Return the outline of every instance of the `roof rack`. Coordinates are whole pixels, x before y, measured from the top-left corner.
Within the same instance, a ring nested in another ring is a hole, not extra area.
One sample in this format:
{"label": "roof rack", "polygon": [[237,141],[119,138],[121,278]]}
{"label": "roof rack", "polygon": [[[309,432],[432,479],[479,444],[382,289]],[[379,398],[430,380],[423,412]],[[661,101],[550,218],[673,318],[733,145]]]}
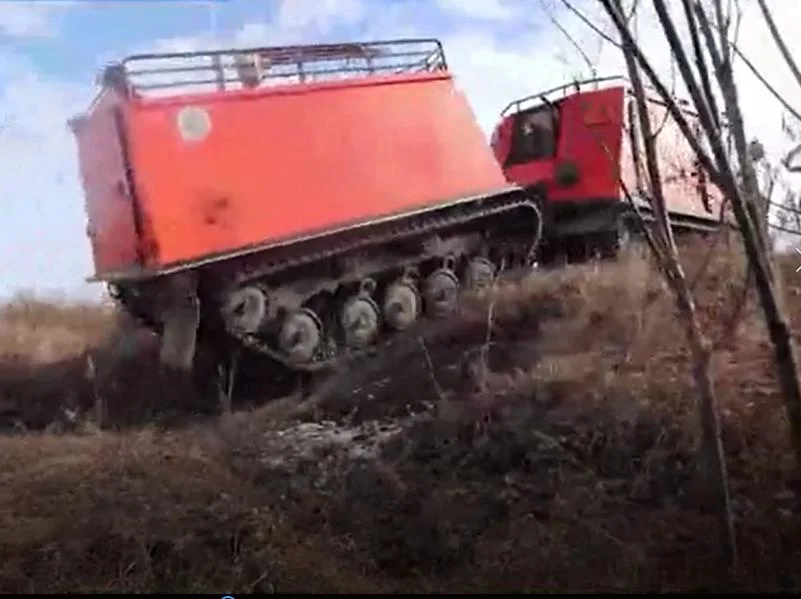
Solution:
{"label": "roof rack", "polygon": [[127,57],[121,63],[108,66],[101,75],[102,86],[122,87],[125,91],[143,95],[158,95],[160,91],[169,94],[192,92],[217,91],[268,86],[277,84],[304,83],[401,74],[433,72],[448,70],[441,42],[435,39],[402,39],[388,41],[266,47],[239,48],[208,51],[140,54]]}
{"label": "roof rack", "polygon": [[[584,91],[600,90],[601,84],[616,84],[630,89],[631,85],[628,78],[617,75],[574,81],[512,101],[501,112],[501,116],[504,117],[513,112],[520,112],[537,105],[556,101],[560,98],[552,97],[561,93],[561,97]],[[645,85],[646,92],[650,92],[649,99],[663,103],[662,99],[655,88]],[[679,106],[685,109],[692,108],[688,100],[681,98],[675,98]]]}

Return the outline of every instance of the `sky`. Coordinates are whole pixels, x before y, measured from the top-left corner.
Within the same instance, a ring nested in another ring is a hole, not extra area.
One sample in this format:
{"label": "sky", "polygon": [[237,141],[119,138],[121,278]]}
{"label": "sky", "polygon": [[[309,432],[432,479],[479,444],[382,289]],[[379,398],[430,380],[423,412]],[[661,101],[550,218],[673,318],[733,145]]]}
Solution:
{"label": "sky", "polygon": [[[501,109],[513,99],[593,74],[616,75],[626,72],[619,51],[588,28],[561,0],[230,0],[200,1],[148,0],[112,1],[41,0],[30,2],[0,0],[0,261],[0,299],[22,291],[41,295],[98,296],[102,287],[84,282],[93,272],[74,143],[65,121],[86,108],[96,91],[95,74],[106,63],[136,52],[193,50],[223,46],[234,47],[420,37],[439,37],[459,87],[466,93],[482,129],[488,137]],[[772,43],[753,0],[741,0],[745,15],[738,42],[741,52],[800,110],[801,93]],[[741,63],[735,66],[749,137],[759,136],[773,159],[787,151],[787,141],[781,131],[782,108]],[[647,13],[649,2],[639,2],[645,7],[638,19],[638,34],[664,81],[673,82],[671,63],[653,14]],[[790,45],[801,28],[801,3],[790,0],[767,0]],[[611,36],[613,29],[595,0],[571,0],[571,4]],[[681,8],[677,0],[667,1],[674,10]],[[574,47],[580,44],[587,60]]]}

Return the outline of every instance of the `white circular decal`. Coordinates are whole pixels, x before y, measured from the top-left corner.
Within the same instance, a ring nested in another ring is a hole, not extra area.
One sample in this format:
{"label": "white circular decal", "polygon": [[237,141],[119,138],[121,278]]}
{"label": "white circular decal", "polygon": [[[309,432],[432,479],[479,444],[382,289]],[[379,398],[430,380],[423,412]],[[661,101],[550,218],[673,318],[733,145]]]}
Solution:
{"label": "white circular decal", "polygon": [[211,127],[211,121],[209,113],[203,108],[195,106],[188,106],[181,109],[178,114],[177,119],[178,128],[181,136],[185,141],[199,141],[205,138],[209,134]]}

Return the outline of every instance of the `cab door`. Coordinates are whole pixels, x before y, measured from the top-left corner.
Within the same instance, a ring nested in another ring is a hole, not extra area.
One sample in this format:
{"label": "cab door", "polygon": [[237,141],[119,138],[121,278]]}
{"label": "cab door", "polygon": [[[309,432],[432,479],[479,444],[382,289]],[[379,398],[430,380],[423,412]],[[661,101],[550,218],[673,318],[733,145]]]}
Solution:
{"label": "cab door", "polygon": [[563,99],[560,104],[560,128],[558,152],[558,160],[573,162],[578,166],[579,176],[576,183],[568,187],[554,189],[552,195],[554,199],[608,200],[620,198],[620,162],[623,127],[623,108],[625,88],[616,87],[586,92],[578,92]]}

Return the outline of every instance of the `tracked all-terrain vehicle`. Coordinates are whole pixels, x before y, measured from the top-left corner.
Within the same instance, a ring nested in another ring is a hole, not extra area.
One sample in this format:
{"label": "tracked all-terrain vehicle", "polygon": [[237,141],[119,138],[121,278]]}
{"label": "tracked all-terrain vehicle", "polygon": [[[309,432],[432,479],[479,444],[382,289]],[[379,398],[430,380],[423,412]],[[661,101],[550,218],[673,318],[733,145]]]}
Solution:
{"label": "tracked all-terrain vehicle", "polygon": [[[649,186],[635,100],[629,83],[621,77],[606,77],[571,83],[513,101],[504,108],[491,140],[494,153],[509,181],[524,186],[539,184],[544,188],[542,262],[565,256],[581,260],[592,254],[614,256],[638,229],[639,223],[654,220],[648,195]],[[707,233],[717,229],[721,221],[722,194],[709,180],[677,124],[656,92],[648,90],[646,104],[653,130],[665,198],[674,231]],[[700,132],[699,118],[686,101],[678,99],[677,103],[688,123]]]}
{"label": "tracked all-terrain vehicle", "polygon": [[389,42],[317,45],[133,56],[103,70],[100,93],[86,113],[70,121],[78,147],[96,281],[106,282],[113,297],[128,311],[161,334],[163,363],[190,370],[198,341],[250,349],[297,371],[316,370],[345,356],[364,352],[422,319],[448,319],[463,290],[484,290],[502,268],[527,267],[533,260],[541,232],[540,199],[534,190],[508,182],[448,70],[442,48],[437,40],[404,40]]}

